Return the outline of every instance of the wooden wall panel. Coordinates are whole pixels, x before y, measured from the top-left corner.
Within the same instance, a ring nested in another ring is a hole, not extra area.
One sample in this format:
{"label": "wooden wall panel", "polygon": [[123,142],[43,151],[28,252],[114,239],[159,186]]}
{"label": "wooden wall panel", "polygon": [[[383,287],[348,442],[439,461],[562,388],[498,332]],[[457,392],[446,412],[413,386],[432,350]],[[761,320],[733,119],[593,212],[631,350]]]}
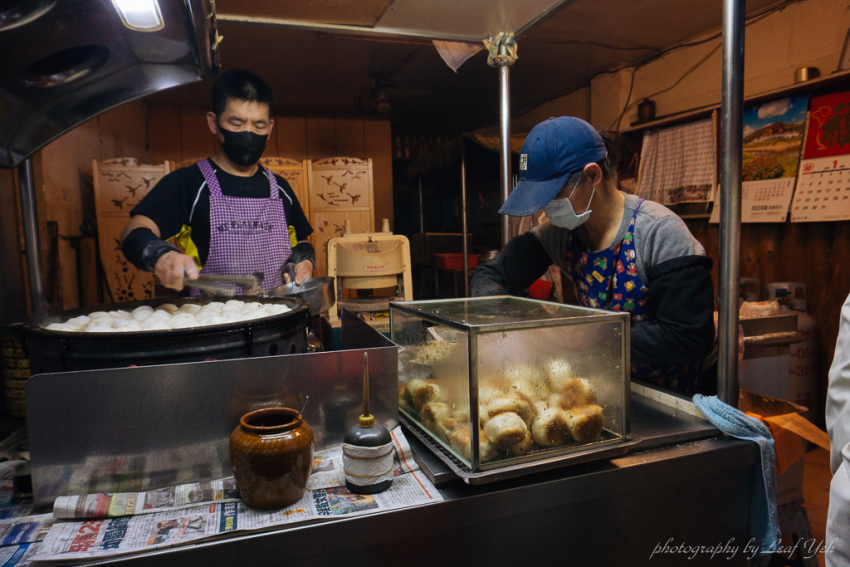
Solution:
{"label": "wooden wall panel", "polygon": [[2,269],[0,273],[0,326],[24,320],[27,314],[27,305],[24,299],[27,295],[22,258],[22,249],[19,230],[17,201],[18,187],[16,176],[14,170],[0,169],[0,202],[5,203],[0,209],[0,265]]}
{"label": "wooden wall panel", "polygon": [[179,109],[173,108],[157,108],[151,109],[148,126],[151,157],[151,163],[163,163],[167,160],[182,161],[182,147]]}
{"label": "wooden wall panel", "polygon": [[336,118],[335,125],[336,151],[335,155],[356,157],[361,159],[365,159],[371,157],[365,153],[364,128],[364,121],[359,118],[354,119],[348,118]]}
{"label": "wooden wall panel", "polygon": [[[274,129],[277,134],[277,157],[281,157],[298,161],[307,159],[307,120],[303,117],[276,117]],[[271,153],[266,155],[271,158]]]}
{"label": "wooden wall panel", "polygon": [[97,131],[99,135],[100,143],[99,155],[94,157],[100,160],[125,157],[134,157],[141,163],[149,163],[151,156],[148,146],[146,130],[140,126],[146,123],[148,108],[140,101],[133,101],[97,117]]}
{"label": "wooden wall panel", "polygon": [[[768,283],[790,281],[806,283],[808,312],[818,321],[816,382],[818,394],[814,409],[819,424],[823,426],[829,367],[832,361],[839,328],[841,308],[850,291],[850,222],[831,223],[781,224],[747,224],[742,227],[741,240],[741,276],[761,279],[763,290]],[[709,225],[705,220],[687,220],[687,224],[696,238],[705,246],[708,256],[714,260],[712,275],[717,295],[719,263],[718,245],[719,231],[717,225]]]}
{"label": "wooden wall panel", "polygon": [[759,260],[759,272],[764,282],[771,282],[782,281],[778,279],[779,269],[781,233],[782,225],[778,224],[759,225],[760,230],[759,237],[755,248],[757,251],[757,256]]}
{"label": "wooden wall panel", "polygon": [[306,118],[307,136],[307,157],[314,161],[324,158],[333,157],[339,155],[336,150],[337,141],[336,130],[336,122],[334,118]]}
{"label": "wooden wall panel", "polygon": [[62,310],[78,307],[80,298],[79,280],[96,281],[97,272],[85,272],[78,275],[78,253],[69,239],[80,236],[84,219],[95,217],[90,178],[92,158],[100,160],[129,157],[145,162],[152,156],[148,148],[147,129],[148,109],[141,101],[134,101],[118,107],[75,128],[45,147],[39,154],[40,164],[35,172],[42,179],[36,186],[43,191],[44,203],[39,205],[39,217],[41,221],[55,223],[59,237],[54,243],[43,238],[43,247],[54,247],[58,265],[47,267],[48,283],[53,287],[50,292],[53,310]]}
{"label": "wooden wall panel", "polygon": [[392,150],[391,127],[389,120],[364,120],[364,127],[365,149],[366,156],[372,159],[375,209],[375,226],[372,230],[380,230],[384,218],[389,219],[391,232],[393,228],[393,210]]}
{"label": "wooden wall panel", "polygon": [[[278,147],[277,135],[276,128],[277,124],[275,124],[270,135],[269,136],[266,143],[266,147],[263,155],[267,157],[275,157],[280,155]],[[214,142],[214,146],[217,151],[218,148],[215,139]]]}
{"label": "wooden wall panel", "polygon": [[214,135],[210,132],[206,115],[208,111],[197,109],[180,109],[181,144],[182,152],[179,160],[199,160],[213,155],[216,149]]}

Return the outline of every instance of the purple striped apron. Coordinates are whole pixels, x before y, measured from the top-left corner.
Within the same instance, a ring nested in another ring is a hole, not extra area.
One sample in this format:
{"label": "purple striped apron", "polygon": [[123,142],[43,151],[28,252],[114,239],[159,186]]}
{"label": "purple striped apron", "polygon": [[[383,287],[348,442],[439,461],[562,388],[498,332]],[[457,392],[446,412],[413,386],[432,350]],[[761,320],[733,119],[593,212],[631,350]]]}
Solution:
{"label": "purple striped apron", "polygon": [[[282,270],[292,253],[292,249],[283,204],[274,174],[266,168],[262,168],[270,183],[270,195],[268,199],[232,197],[223,194],[211,162],[208,158],[197,163],[207,183],[210,194],[210,246],[207,260],[200,274],[241,276],[259,273],[263,274],[262,288],[265,293],[283,284]],[[192,288],[192,295],[199,294],[198,289]],[[240,294],[242,289],[236,288],[235,293]]]}

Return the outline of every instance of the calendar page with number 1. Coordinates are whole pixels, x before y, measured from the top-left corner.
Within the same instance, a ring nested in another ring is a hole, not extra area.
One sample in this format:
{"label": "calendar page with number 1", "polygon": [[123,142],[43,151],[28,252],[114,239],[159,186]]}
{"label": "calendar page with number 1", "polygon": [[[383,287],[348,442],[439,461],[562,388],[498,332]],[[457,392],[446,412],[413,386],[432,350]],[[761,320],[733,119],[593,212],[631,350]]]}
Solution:
{"label": "calendar page with number 1", "polygon": [[802,159],[798,176],[796,191],[792,202],[791,222],[816,222],[850,220],[850,91],[813,98],[812,102]]}

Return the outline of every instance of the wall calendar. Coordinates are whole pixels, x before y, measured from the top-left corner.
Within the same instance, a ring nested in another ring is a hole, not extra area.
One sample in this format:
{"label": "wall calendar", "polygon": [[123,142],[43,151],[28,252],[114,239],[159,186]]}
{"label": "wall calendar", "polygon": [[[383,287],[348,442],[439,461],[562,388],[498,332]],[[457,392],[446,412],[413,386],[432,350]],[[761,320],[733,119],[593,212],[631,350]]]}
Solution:
{"label": "wall calendar", "polygon": [[802,159],[791,210],[791,222],[817,222],[850,220],[850,91],[813,98],[812,102]]}

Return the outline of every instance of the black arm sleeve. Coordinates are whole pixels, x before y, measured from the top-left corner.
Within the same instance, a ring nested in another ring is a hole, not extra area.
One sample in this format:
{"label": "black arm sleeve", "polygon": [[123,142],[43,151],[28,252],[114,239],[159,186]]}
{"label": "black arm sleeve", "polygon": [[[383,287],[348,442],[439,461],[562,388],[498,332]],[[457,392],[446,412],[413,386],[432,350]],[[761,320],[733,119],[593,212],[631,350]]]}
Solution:
{"label": "black arm sleeve", "polygon": [[161,256],[170,251],[181,252],[178,248],[160,239],[149,228],[136,228],[130,232],[121,244],[122,251],[129,262],[139,269],[148,272],[155,272],[155,267],[157,262]]}
{"label": "black arm sleeve", "polygon": [[300,241],[292,250],[292,254],[289,260],[290,263],[297,264],[305,260],[310,260],[315,268],[316,262],[314,248],[311,243],[305,240],[306,241]]}
{"label": "black arm sleeve", "polygon": [[477,267],[471,283],[470,293],[474,297],[494,295],[517,295],[524,292],[532,284],[544,274],[553,263],[540,242],[530,231],[511,240],[497,257],[486,263]]}
{"label": "black arm sleeve", "polygon": [[654,320],[637,323],[631,326],[631,362],[638,363],[642,362],[671,364],[686,361],[703,359],[711,353],[715,338],[713,315],[714,300],[713,285],[710,273],[712,259],[700,256],[685,256],[672,259],[650,268],[647,272],[649,295],[648,308]]}

